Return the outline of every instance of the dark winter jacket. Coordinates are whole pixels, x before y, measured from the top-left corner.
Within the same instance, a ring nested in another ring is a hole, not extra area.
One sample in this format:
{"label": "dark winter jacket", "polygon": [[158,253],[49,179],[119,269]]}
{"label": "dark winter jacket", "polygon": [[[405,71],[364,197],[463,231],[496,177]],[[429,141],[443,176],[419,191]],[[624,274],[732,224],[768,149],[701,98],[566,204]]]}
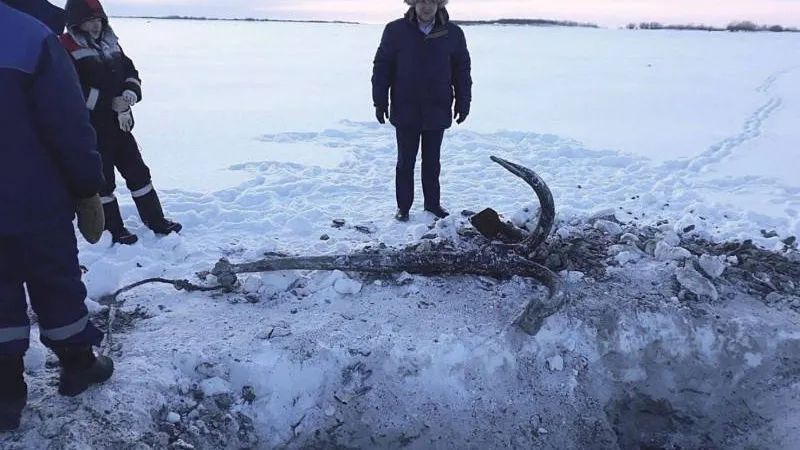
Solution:
{"label": "dark winter jacket", "polygon": [[[121,95],[123,91],[130,90],[136,93],[140,102],[142,98],[141,83],[138,72],[130,58],[125,55],[112,28],[108,24],[108,19],[98,0],[68,0],[66,5],[67,21],[67,33],[61,36],[61,42],[70,54],[75,64],[85,96],[86,105],[92,112],[92,119],[96,126],[116,119],[116,114],[111,108],[113,98]],[[102,18],[104,23],[103,32],[98,42],[78,28],[81,23],[92,18]]]}
{"label": "dark winter jacket", "polygon": [[15,235],[46,230],[62,219],[71,221],[74,217],[75,199],[89,197],[97,193],[104,183],[100,157],[96,150],[96,139],[70,59],[51,30],[35,19],[0,2],[0,50],[0,235]]}
{"label": "dark winter jacket", "polygon": [[46,25],[52,30],[54,34],[59,35],[64,32],[65,24],[65,11],[59,7],[52,4],[45,0],[0,0],[0,3],[4,2],[10,6],[34,17]]}
{"label": "dark winter jacket", "polygon": [[374,61],[372,81],[374,106],[384,107],[390,104],[390,122],[398,128],[421,130],[439,130],[449,128],[452,124],[454,98],[457,108],[468,113],[471,101],[471,61],[464,34],[460,27],[450,22],[447,12],[443,7],[437,14],[433,30],[426,36],[419,28],[416,12],[412,6],[404,17],[386,25]]}

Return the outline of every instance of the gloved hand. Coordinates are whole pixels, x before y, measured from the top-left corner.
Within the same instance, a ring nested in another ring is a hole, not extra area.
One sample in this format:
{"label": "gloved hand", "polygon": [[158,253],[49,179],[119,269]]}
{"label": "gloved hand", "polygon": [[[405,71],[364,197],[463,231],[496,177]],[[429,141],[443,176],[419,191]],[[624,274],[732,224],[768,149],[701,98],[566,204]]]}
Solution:
{"label": "gloved hand", "polygon": [[113,111],[118,112],[122,112],[130,108],[130,106],[126,100],[121,96],[113,97],[111,106]]}
{"label": "gloved hand", "polygon": [[132,113],[130,107],[128,109],[117,114],[119,123],[120,129],[125,132],[129,132],[133,129],[134,121]]}
{"label": "gloved hand", "polygon": [[99,241],[105,227],[105,221],[103,209],[99,195],[97,194],[92,197],[79,200],[77,206],[77,219],[79,231],[89,243],[94,244]]}
{"label": "gloved hand", "polygon": [[138,97],[136,93],[134,91],[130,90],[126,90],[122,92],[121,97],[127,104],[129,106],[134,106],[138,101]]}
{"label": "gloved hand", "polygon": [[385,119],[389,118],[388,106],[376,106],[376,118],[380,124],[385,124]]}
{"label": "gloved hand", "polygon": [[454,118],[457,124],[460,124],[464,122],[469,114],[469,105],[463,105],[456,103],[454,110]]}

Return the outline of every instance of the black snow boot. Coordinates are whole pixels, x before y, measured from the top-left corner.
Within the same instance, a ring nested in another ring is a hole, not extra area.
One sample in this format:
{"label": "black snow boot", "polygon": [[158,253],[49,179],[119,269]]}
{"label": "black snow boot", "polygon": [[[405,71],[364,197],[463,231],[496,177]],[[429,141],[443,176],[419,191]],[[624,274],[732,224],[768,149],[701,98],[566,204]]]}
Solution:
{"label": "black snow boot", "polygon": [[173,232],[178,233],[183,229],[181,224],[165,218],[161,204],[156,191],[153,189],[148,193],[138,197],[134,197],[134,201],[136,205],[143,223],[155,233],[161,235],[167,235]]}
{"label": "black snow boot", "polygon": [[441,205],[433,205],[435,206],[425,207],[425,211],[427,211],[435,215],[438,219],[443,219],[449,216],[450,214],[449,212],[444,209]]}
{"label": "black snow boot", "polygon": [[409,212],[406,210],[398,209],[395,215],[395,219],[401,222],[408,222],[409,220]]}
{"label": "black snow boot", "polygon": [[113,361],[108,356],[96,356],[91,347],[62,347],[53,349],[62,366],[58,391],[61,395],[73,397],[85,391],[91,385],[105,382],[112,376],[114,369]]}
{"label": "black snow boot", "polygon": [[112,237],[112,242],[127,245],[135,244],[138,240],[137,236],[129,231],[124,225],[118,203],[118,202],[115,198],[112,202],[103,204],[104,215],[105,217],[105,229],[111,233]]}
{"label": "black snow boot", "polygon": [[16,430],[20,425],[21,416],[27,402],[27,385],[24,380],[24,367],[23,356],[0,356],[0,432]]}

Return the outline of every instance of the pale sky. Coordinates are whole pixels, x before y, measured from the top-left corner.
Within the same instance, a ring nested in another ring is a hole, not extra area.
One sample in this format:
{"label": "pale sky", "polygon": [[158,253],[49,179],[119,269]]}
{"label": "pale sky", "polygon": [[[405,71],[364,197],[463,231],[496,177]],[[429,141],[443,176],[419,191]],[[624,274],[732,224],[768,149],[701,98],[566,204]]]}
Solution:
{"label": "pale sky", "polygon": [[[623,25],[629,22],[656,21],[667,23],[700,23],[723,25],[735,20],[751,20],[760,24],[777,24],[800,27],[800,0],[450,0],[448,8],[454,19],[537,18],[593,22],[605,26]],[[374,23],[382,23],[399,17],[407,8],[402,0],[101,0],[110,15],[180,15],[230,18],[235,17],[248,17],[282,19],[344,20]],[[53,3],[63,5],[64,1],[53,0]]]}

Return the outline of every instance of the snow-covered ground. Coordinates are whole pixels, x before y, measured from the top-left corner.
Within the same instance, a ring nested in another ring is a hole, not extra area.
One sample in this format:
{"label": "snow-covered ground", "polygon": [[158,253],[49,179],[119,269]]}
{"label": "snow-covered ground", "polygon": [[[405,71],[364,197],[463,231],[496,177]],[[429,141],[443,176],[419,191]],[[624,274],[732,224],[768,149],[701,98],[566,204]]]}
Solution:
{"label": "snow-covered ground", "polygon": [[[579,265],[563,273],[560,307],[533,337],[508,326],[529,301],[551,301],[534,282],[518,278],[392,276],[378,279],[353,273],[293,271],[243,276],[239,291],[229,294],[186,293],[151,284],[123,294],[111,353],[118,366],[114,379],[76,399],[59,398],[51,386],[58,375],[50,355],[36,342],[27,357],[31,395],[21,431],[0,437],[2,448],[421,448],[671,448],[800,448],[800,301],[796,281],[757,278],[774,293],[744,287],[746,258],[702,256],[679,250],[699,238],[715,241],[752,239],[758,246],[798,259],[783,241],[800,233],[800,179],[795,160],[800,137],[800,37],[793,34],[746,34],[469,26],[466,31],[473,58],[474,101],[469,121],[448,131],[442,153],[442,199],[454,215],[436,222],[416,204],[407,225],[394,221],[394,129],[374,123],[369,81],[380,26],[125,20],[112,23],[143,77],[144,102],[135,107],[138,138],[169,216],[184,223],[182,235],[157,238],[142,226],[124,187],[118,193],[128,226],[142,238],[134,247],[111,246],[110,237],[80,248],[92,307],[102,315],[101,296],[148,277],[196,278],[223,256],[236,263],[255,260],[270,252],[304,255],[345,254],[383,243],[393,248],[427,241],[469,246],[456,231],[470,224],[460,212],[493,207],[520,226],[529,220],[535,201],[526,185],[489,160],[492,154],[534,169],[552,188],[558,216],[552,242],[562,242],[562,257]],[[597,257],[596,266],[584,264],[586,255]]]}

